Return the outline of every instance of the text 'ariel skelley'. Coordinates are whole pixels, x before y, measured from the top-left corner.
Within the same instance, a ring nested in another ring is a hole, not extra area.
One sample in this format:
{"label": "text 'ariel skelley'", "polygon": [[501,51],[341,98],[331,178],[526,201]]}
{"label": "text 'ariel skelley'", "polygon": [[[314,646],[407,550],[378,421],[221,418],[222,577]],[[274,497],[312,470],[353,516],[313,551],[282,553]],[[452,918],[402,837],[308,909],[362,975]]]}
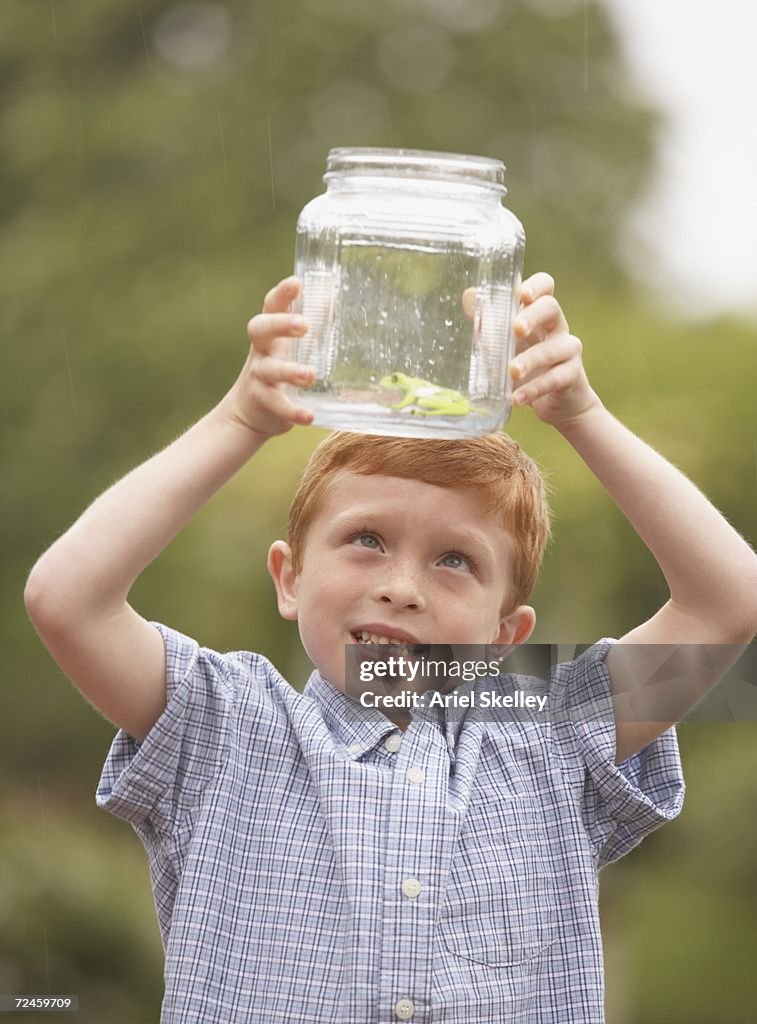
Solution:
{"label": "text 'ariel skelley'", "polygon": [[[360,695],[360,703],[367,707],[422,708],[513,708],[543,711],[547,701],[547,695],[536,695],[519,689],[506,694],[492,690],[442,693],[434,690],[421,693],[409,690],[403,690],[394,694],[379,694],[367,692]],[[382,661],[367,660],[360,663],[360,682],[371,683],[377,678],[404,679],[414,683],[416,676],[442,675],[446,681],[456,678],[466,682],[499,675],[500,665],[498,661],[463,661],[441,662],[408,660],[401,655],[390,657]]]}
{"label": "text 'ariel skelley'", "polygon": [[520,690],[507,694],[488,691],[461,693],[456,692],[446,693],[435,691],[420,694],[412,691],[403,690],[395,694],[364,693],[360,695],[360,702],[364,707],[375,708],[457,708],[498,708],[537,709],[543,711],[547,701],[547,695],[539,696]]}

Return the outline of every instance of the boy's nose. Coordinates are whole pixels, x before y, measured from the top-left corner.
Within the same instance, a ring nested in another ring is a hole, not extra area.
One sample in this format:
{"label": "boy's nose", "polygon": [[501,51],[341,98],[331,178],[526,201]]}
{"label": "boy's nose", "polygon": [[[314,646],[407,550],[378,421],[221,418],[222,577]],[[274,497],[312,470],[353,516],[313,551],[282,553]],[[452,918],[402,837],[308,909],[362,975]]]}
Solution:
{"label": "boy's nose", "polygon": [[377,584],[374,590],[374,597],[384,604],[397,608],[418,611],[425,609],[426,603],[420,586],[413,576],[394,573]]}

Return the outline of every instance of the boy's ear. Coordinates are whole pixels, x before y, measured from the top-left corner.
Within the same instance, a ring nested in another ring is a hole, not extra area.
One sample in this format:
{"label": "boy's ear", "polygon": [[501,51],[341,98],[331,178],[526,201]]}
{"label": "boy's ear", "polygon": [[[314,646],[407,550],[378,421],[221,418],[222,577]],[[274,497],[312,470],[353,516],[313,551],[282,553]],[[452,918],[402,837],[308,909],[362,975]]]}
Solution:
{"label": "boy's ear", "polygon": [[298,577],[294,570],[290,548],[284,541],[278,540],[273,543],[269,550],[267,561],[267,567],[275,585],[279,613],[285,619],[292,621],[296,620],[298,607],[296,594]]}
{"label": "boy's ear", "polygon": [[510,649],[526,642],[534,630],[536,619],[535,611],[531,606],[523,605],[518,607],[505,618],[500,621],[498,633],[493,641],[494,645],[501,645]]}

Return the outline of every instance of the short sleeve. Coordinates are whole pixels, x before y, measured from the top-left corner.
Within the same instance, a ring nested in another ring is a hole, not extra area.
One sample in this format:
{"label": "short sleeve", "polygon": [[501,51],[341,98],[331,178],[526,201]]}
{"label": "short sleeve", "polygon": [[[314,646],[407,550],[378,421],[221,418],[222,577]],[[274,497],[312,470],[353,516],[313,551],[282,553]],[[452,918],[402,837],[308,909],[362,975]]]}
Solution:
{"label": "short sleeve", "polygon": [[228,749],[230,721],[234,700],[234,676],[226,659],[216,652],[200,647],[194,640],[166,626],[153,622],[163,637],[166,655],[167,707],[141,744],[120,729],[113,741],[103,769],[96,793],[97,806],[131,823],[143,838],[155,831],[166,834],[172,831],[223,766]]}
{"label": "short sleeve", "polygon": [[671,728],[639,752],[619,765],[615,764],[615,726],[612,711],[611,679],[604,659],[614,640],[602,639],[574,661],[556,666],[550,681],[549,697],[554,729],[569,779],[580,791],[583,819],[600,867],[617,860],[631,850],[648,834],[677,815],[682,807],[685,788],[675,728]]}

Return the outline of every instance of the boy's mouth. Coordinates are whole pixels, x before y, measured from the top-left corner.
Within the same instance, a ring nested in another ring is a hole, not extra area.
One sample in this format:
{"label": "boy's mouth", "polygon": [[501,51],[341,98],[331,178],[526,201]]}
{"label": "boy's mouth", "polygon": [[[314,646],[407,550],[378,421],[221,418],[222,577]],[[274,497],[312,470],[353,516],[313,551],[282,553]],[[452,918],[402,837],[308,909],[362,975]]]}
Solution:
{"label": "boy's mouth", "polygon": [[427,645],[406,639],[366,630],[358,630],[351,633],[355,642],[363,646],[368,646],[372,645],[390,647],[396,650],[398,655],[415,656],[424,654],[429,649]]}

